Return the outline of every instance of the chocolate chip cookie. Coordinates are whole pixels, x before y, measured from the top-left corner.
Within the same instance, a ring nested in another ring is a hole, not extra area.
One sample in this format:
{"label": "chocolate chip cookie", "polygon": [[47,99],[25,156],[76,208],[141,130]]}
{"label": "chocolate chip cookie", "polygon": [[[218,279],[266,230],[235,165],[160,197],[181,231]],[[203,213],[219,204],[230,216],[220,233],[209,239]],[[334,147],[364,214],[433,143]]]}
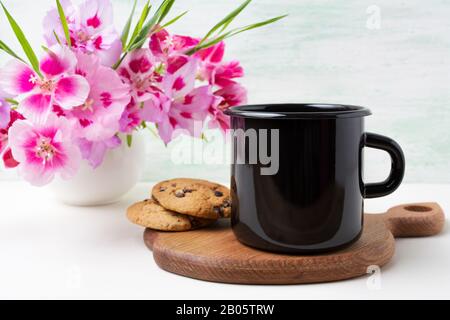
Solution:
{"label": "chocolate chip cookie", "polygon": [[136,224],[149,228],[162,231],[187,231],[207,226],[215,222],[217,220],[197,218],[173,212],[162,207],[155,200],[146,200],[135,204],[128,208],[127,212],[127,216],[130,221]]}
{"label": "chocolate chip cookie", "polygon": [[174,180],[164,181],[156,185],[152,191],[152,196],[164,207],[170,210],[191,216],[209,219],[229,218],[231,214],[231,202],[229,189],[221,185],[204,180],[190,179],[172,179]]}

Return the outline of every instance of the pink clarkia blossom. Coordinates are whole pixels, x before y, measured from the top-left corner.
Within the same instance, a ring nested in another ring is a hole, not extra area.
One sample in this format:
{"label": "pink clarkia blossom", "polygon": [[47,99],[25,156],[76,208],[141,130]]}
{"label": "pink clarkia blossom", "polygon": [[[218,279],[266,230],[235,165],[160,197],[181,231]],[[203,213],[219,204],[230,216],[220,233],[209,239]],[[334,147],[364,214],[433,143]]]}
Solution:
{"label": "pink clarkia blossom", "polygon": [[[243,69],[238,61],[227,62],[223,62],[225,51],[225,43],[222,41],[217,44],[208,48],[199,51],[194,54],[200,61],[199,69],[200,77],[213,85],[224,86],[230,84],[232,79],[243,77],[244,74]],[[171,35],[167,30],[163,29],[156,33],[152,34],[149,44],[149,47],[153,55],[163,61],[167,61],[171,57],[185,54],[190,49],[194,48],[200,41],[200,39],[179,35]]]}
{"label": "pink clarkia blossom", "polygon": [[130,87],[131,99],[125,110],[120,121],[120,131],[129,134],[144,121],[157,122],[161,119],[159,107],[154,107],[159,105],[162,93],[160,88],[162,79],[161,75],[155,68],[162,67],[151,53],[149,49],[140,49],[134,51],[127,56],[121,64],[117,71],[123,82]]}
{"label": "pink clarkia blossom", "polygon": [[157,63],[151,53],[148,49],[138,49],[127,55],[123,62],[122,62],[117,71],[123,82],[127,84],[130,88],[132,97],[133,97],[136,103],[144,102],[150,99],[156,88],[156,86],[161,80],[161,76],[155,70],[157,66]]}
{"label": "pink clarkia blossom", "polygon": [[171,35],[167,30],[163,29],[152,34],[150,38],[149,47],[153,55],[164,61],[173,55],[177,55],[184,54],[190,49],[194,48],[201,40],[187,36],[177,35]]}
{"label": "pink clarkia blossom", "polygon": [[93,142],[82,138],[77,141],[79,147],[82,155],[83,159],[87,160],[90,166],[95,169],[103,163],[105,157],[108,150],[114,149],[120,146],[122,142],[119,137],[115,136],[102,141]]}
{"label": "pink clarkia blossom", "polygon": [[[99,57],[103,65],[108,66],[112,66],[119,60],[122,49],[120,37],[113,25],[113,9],[110,0],[86,0],[78,6],[74,6],[70,0],[63,0],[61,3],[65,13],[69,28],[72,47],[75,51],[91,54],[94,54]],[[65,36],[57,9],[55,8],[48,12],[44,20],[45,37],[48,45],[53,45],[57,43],[57,40],[53,33],[56,33],[60,41],[65,41]]]}
{"label": "pink clarkia blossom", "polygon": [[21,114],[14,110],[10,110],[8,118],[10,119],[7,125],[0,129],[0,155],[4,151],[2,158],[6,168],[11,169],[17,167],[19,163],[14,159],[12,155],[11,150],[8,146],[8,142],[9,130],[14,123],[19,120],[24,120],[24,118]]}
{"label": "pink clarkia blossom", "polygon": [[51,111],[51,105],[56,104],[64,109],[69,109],[83,104],[88,96],[90,88],[88,82],[84,77],[75,74],[75,69],[77,62],[75,55],[68,48],[57,45],[48,51],[40,62],[40,70],[42,74],[42,78],[32,70],[29,66],[18,60],[11,60],[0,72],[0,85],[6,93],[16,96],[21,96],[19,109],[27,119],[36,122],[44,122]]}
{"label": "pink clarkia blossom", "polygon": [[219,106],[223,111],[231,107],[236,106],[242,105],[247,103],[247,90],[241,85],[237,83],[233,83],[229,85],[216,91],[214,94],[219,97],[223,99]]}
{"label": "pink clarkia blossom", "polygon": [[207,126],[211,129],[220,129],[223,133],[230,128],[230,122],[229,117],[224,114],[224,111],[230,107],[242,105],[247,103],[247,91],[244,87],[237,83],[233,83],[218,90],[214,94],[217,98],[211,106],[210,105],[209,112],[210,120]]}
{"label": "pink clarkia blossom", "polygon": [[195,88],[196,72],[198,65],[198,61],[196,57],[179,56],[170,61],[167,68],[167,74],[165,75],[161,85],[164,95],[161,95],[159,106],[155,106],[155,109],[160,111],[159,114],[161,120],[157,123],[160,136],[166,144],[173,139],[179,130],[187,131],[192,136],[197,137],[201,136],[203,127],[201,125],[207,116],[209,107],[215,100],[211,86],[203,86]]}
{"label": "pink clarkia blossom", "polygon": [[[10,120],[10,106],[5,100],[0,97],[0,130],[6,128]],[[1,153],[1,149],[0,147],[0,151]]]}
{"label": "pink clarkia blossom", "polygon": [[[244,76],[244,70],[238,61],[224,62],[225,44],[223,41],[215,45],[197,52],[192,57],[197,60],[197,66],[189,71],[195,74],[197,79],[202,80],[208,83],[211,90],[216,90],[214,97],[208,108],[208,114],[210,118],[208,125],[211,128],[218,128],[224,131],[229,129],[229,118],[222,112],[230,107],[246,103],[247,99],[247,93],[245,89],[235,81]],[[169,34],[166,30],[162,30],[151,36],[149,46],[152,53],[156,57],[166,65],[169,76],[166,76],[164,82],[170,81],[171,68],[178,68],[177,64],[181,61],[187,51],[193,48],[199,43],[200,39],[183,36]],[[168,96],[168,100],[175,101],[171,107],[167,107],[167,102],[160,98],[160,104],[155,106],[153,110],[159,110],[159,114],[165,115],[165,119],[159,126],[159,131],[165,141],[170,141],[170,137],[175,127],[192,128],[192,124],[188,126],[177,110],[177,101],[181,98],[171,95],[170,86],[164,85],[162,91]],[[204,118],[202,114],[198,119]]]}
{"label": "pink clarkia blossom", "polygon": [[6,130],[4,129],[0,129],[0,155],[4,151],[7,145],[8,141],[8,134]]}
{"label": "pink clarkia blossom", "polygon": [[135,99],[131,97],[131,100],[126,107],[119,121],[120,132],[128,134],[132,134],[135,129],[142,124],[144,117],[145,117],[143,107],[143,103],[137,103]]}
{"label": "pink clarkia blossom", "polygon": [[217,64],[221,63],[224,57],[225,51],[225,43],[222,41],[210,47],[199,51],[195,54],[198,57],[203,61],[206,62],[213,64]]}
{"label": "pink clarkia blossom", "polygon": [[235,79],[240,78],[244,76],[244,70],[238,61],[224,62],[225,44],[223,41],[211,47],[200,51],[194,54],[201,59],[200,73],[200,77],[212,85],[223,87],[230,85],[236,82]]}
{"label": "pink clarkia blossom", "polygon": [[238,61],[233,61],[229,62],[216,64],[206,63],[201,70],[201,77],[208,81],[212,85],[220,86],[221,87],[225,87],[236,83],[235,79],[240,78],[244,76],[244,71],[242,67]]}
{"label": "pink clarkia blossom", "polygon": [[36,125],[26,120],[16,121],[9,130],[9,142],[11,149],[13,158],[19,163],[18,168],[19,173],[22,177],[33,185],[38,186],[42,186],[51,182],[56,175],[60,175],[64,179],[70,179],[77,173],[81,160],[81,154],[79,149],[74,142],[73,135],[73,123],[63,117],[58,117],[54,115],[50,115],[45,124],[40,124]]}
{"label": "pink clarkia blossom", "polygon": [[8,169],[13,169],[17,167],[20,163],[15,160],[12,154],[12,152],[10,148],[8,148],[4,153],[2,157],[3,162],[5,167]]}
{"label": "pink clarkia blossom", "polygon": [[84,138],[92,142],[98,142],[110,139],[120,130],[119,122],[126,107],[130,100],[129,90],[129,86],[124,84],[118,75],[113,69],[102,66],[98,58],[94,56],[80,53],[78,56],[78,63],[76,67],[76,72],[86,78],[90,86],[90,91],[89,95],[84,103],[68,112],[67,116],[70,118],[75,118],[79,121],[81,128],[79,132],[80,137]]}
{"label": "pink clarkia blossom", "polygon": [[8,115],[7,118],[9,119],[8,123],[4,126],[0,128],[0,154],[7,148],[8,144],[8,133],[11,126],[18,120],[23,120],[24,118],[21,114],[14,110],[10,110]]}

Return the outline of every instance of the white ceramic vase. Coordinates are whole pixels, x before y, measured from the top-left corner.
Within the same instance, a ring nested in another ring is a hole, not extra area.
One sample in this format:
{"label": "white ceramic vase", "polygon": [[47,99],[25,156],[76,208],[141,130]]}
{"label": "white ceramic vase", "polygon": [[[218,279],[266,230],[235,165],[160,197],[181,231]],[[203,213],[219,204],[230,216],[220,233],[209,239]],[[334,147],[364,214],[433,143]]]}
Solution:
{"label": "white ceramic vase", "polygon": [[145,136],[142,132],[133,135],[133,140],[130,148],[125,142],[118,148],[113,150],[109,150],[101,166],[93,170],[85,160],[77,174],[72,180],[67,180],[57,179],[48,186],[50,190],[58,201],[69,205],[78,206],[97,206],[110,204],[118,201],[136,185],[140,179],[144,168],[146,151]]}

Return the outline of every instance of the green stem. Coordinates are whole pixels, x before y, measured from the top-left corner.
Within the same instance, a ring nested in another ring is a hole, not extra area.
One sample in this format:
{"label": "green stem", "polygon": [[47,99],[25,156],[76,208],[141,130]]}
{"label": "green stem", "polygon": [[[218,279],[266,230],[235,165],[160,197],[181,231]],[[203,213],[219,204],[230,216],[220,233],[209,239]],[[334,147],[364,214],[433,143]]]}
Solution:
{"label": "green stem", "polygon": [[126,51],[116,64],[114,64],[113,69],[115,70],[119,69],[118,68],[121,64],[127,55],[129,53],[127,52]]}

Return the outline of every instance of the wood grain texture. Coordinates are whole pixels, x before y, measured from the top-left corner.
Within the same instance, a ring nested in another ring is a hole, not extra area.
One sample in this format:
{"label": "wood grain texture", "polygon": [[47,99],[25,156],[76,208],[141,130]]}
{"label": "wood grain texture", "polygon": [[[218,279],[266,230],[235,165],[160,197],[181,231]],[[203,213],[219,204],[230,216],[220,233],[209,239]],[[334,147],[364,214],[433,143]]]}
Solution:
{"label": "wood grain texture", "polygon": [[225,283],[248,284],[298,284],[337,281],[365,275],[369,266],[375,265],[381,267],[390,261],[395,251],[395,237],[431,236],[440,232],[444,226],[445,218],[442,210],[437,203],[424,203],[420,204],[411,204],[394,207],[383,214],[365,214],[364,233],[359,241],[341,251],[318,255],[302,256],[294,256],[264,252],[243,245],[236,240],[227,222],[221,222],[210,228],[190,232],[176,233],[167,233],[154,231],[147,229],[144,234],[145,243],[153,251],[154,259],[160,268],[179,275],[202,280]]}

